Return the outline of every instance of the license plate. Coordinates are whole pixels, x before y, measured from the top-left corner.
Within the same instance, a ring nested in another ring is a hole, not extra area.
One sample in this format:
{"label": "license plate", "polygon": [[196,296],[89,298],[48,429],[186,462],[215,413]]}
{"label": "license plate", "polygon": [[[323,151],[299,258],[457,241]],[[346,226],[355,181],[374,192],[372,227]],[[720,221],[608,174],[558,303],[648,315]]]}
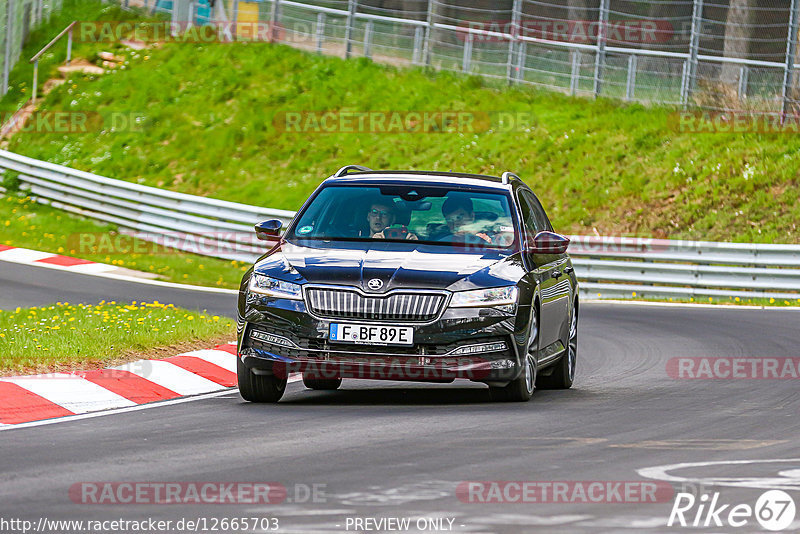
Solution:
{"label": "license plate", "polygon": [[330,324],[329,337],[330,341],[363,344],[392,345],[413,345],[413,327],[407,327],[392,326],[380,325],[354,324],[333,323]]}

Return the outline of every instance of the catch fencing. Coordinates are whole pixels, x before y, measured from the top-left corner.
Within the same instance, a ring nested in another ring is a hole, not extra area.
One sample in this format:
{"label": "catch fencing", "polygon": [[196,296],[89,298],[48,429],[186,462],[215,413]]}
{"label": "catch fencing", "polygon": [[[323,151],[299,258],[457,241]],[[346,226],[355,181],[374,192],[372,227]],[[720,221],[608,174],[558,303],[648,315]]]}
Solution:
{"label": "catch fencing", "polygon": [[[741,299],[770,298],[795,301],[800,298],[800,245],[705,242],[594,236],[572,236],[570,251],[583,295],[592,298],[722,298],[737,297]],[[118,226],[120,230],[148,240],[187,251],[225,259],[252,261],[265,252],[269,245],[256,240],[252,224],[268,219],[279,219],[287,224],[295,212],[271,209],[174,192],[100,176],[0,150],[0,169],[17,177],[20,188],[35,201],[77,214]]]}
{"label": "catch fencing", "polygon": [[[209,21],[237,22],[237,39],[256,38],[254,25],[268,25],[267,39],[326,54],[368,57],[378,61],[401,65],[423,65],[488,77],[513,84],[527,84],[576,95],[609,97],[631,101],[718,110],[787,115],[800,115],[800,91],[797,73],[798,0],[778,2],[755,0],[475,0],[469,2],[453,0],[218,0]],[[176,23],[209,8],[208,0],[122,0],[125,4],[170,13]]]}

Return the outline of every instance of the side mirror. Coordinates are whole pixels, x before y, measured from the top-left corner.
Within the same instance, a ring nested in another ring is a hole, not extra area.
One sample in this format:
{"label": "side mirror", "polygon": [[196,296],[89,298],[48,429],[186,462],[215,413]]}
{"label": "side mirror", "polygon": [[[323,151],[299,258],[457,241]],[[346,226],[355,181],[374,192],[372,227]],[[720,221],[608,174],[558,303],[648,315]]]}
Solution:
{"label": "side mirror", "polygon": [[282,226],[282,221],[275,219],[261,222],[254,225],[254,227],[258,240],[274,241],[278,239],[280,230]]}
{"label": "side mirror", "polygon": [[533,242],[533,246],[528,248],[528,252],[536,254],[562,254],[566,252],[571,240],[565,236],[553,232],[543,231],[535,235]]}

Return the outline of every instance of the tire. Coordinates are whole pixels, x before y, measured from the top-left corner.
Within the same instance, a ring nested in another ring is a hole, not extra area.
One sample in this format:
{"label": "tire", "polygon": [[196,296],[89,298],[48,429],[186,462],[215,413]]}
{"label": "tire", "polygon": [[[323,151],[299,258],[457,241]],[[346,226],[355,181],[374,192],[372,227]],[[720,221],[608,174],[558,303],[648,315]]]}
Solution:
{"label": "tire", "polygon": [[277,403],[283,395],[287,384],[287,379],[280,379],[273,375],[257,375],[245,366],[241,359],[237,357],[237,370],[239,390],[240,394],[244,400],[259,403]]}
{"label": "tire", "polygon": [[529,401],[535,389],[536,379],[536,363],[533,354],[528,354],[525,360],[525,365],[519,377],[511,382],[505,387],[490,387],[490,394],[493,401],[498,402],[525,402]]}
{"label": "tire", "polygon": [[333,378],[327,379],[311,378],[304,374],[303,377],[303,382],[306,388],[314,390],[336,390],[342,385],[342,378]]}
{"label": "tire", "polygon": [[[490,387],[490,394],[493,401],[500,402],[525,402],[529,401],[533,394],[537,383],[537,371],[536,358],[529,350],[524,362],[524,366],[519,376],[504,387]],[[538,312],[534,310],[532,317],[531,335],[529,342],[529,346],[535,353],[538,340]]]}
{"label": "tire", "polygon": [[566,352],[552,368],[552,373],[547,376],[540,375],[538,385],[542,389],[570,389],[574,381],[577,358],[577,350],[578,336],[577,332],[578,318],[578,307],[574,304],[570,325],[570,329]]}

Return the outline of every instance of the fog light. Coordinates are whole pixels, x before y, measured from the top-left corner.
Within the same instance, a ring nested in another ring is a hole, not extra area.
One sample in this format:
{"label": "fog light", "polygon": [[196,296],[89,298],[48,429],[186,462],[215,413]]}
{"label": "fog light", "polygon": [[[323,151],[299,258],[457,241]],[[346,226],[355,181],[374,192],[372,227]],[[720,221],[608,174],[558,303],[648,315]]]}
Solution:
{"label": "fog light", "polygon": [[507,349],[507,346],[505,342],[501,341],[502,342],[496,342],[461,346],[448,353],[448,355],[465,355],[503,351]]}
{"label": "fog light", "polygon": [[491,369],[509,369],[514,367],[515,363],[511,360],[496,360],[491,362]]}
{"label": "fog light", "polygon": [[250,335],[251,339],[252,339],[270,344],[283,346],[288,347],[294,347],[295,345],[292,341],[284,337],[256,330],[253,330]]}

